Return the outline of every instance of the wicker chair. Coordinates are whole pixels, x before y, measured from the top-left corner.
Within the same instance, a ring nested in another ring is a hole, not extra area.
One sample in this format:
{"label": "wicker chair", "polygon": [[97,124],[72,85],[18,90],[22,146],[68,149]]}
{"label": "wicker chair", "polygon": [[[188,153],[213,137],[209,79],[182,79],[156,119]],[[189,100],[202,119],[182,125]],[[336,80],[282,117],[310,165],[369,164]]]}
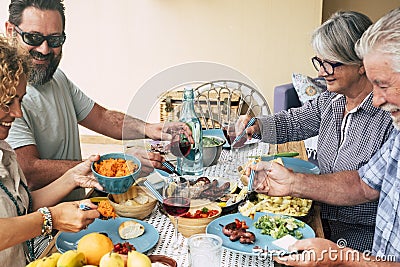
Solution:
{"label": "wicker chair", "polygon": [[221,122],[226,121],[235,121],[240,115],[249,114],[252,116],[272,114],[267,102],[260,92],[254,88],[248,85],[238,81],[226,80],[221,80],[205,83],[195,88],[196,110],[204,129],[210,129],[221,128]]}
{"label": "wicker chair", "polygon": [[160,115],[160,121],[174,121],[178,120],[180,113],[180,109],[183,87],[190,86],[194,88],[195,98],[195,109],[204,129],[212,129],[221,128],[222,121],[235,121],[240,115],[247,114],[252,116],[272,114],[267,102],[260,92],[254,88],[242,82],[229,80],[220,80],[204,83],[195,83],[183,85],[168,91],[161,96]]}

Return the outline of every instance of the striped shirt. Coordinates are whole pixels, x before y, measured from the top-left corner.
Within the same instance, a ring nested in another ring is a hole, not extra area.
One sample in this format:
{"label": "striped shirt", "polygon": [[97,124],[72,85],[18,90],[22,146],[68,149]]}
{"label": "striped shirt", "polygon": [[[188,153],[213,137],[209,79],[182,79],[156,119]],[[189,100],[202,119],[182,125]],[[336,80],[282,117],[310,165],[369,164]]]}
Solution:
{"label": "striped shirt", "polygon": [[398,130],[394,130],[387,142],[383,146],[372,158],[368,163],[359,170],[359,174],[364,182],[374,189],[380,191],[379,206],[377,213],[376,223],[373,247],[372,251],[374,255],[396,256],[396,261],[400,260],[400,198],[400,135]]}
{"label": "striped shirt", "polygon": [[[344,95],[326,91],[316,98],[305,103],[302,107],[289,109],[288,111],[282,111],[272,116],[260,117],[262,137],[262,141],[281,143],[306,139],[318,135],[318,163],[322,174],[350,170],[357,170],[367,162],[389,137],[393,127],[389,113],[372,105],[372,93],[368,95],[362,103],[344,117],[344,113],[346,101]],[[357,224],[356,230],[346,231],[351,234],[345,237],[350,247],[361,250],[371,249],[372,244],[373,228],[376,216],[377,202],[348,207],[322,204],[322,218],[349,224]],[[370,226],[371,232],[369,240],[360,240],[359,236],[364,236],[367,228],[363,229],[360,225]],[[334,228],[331,232],[338,232]]]}

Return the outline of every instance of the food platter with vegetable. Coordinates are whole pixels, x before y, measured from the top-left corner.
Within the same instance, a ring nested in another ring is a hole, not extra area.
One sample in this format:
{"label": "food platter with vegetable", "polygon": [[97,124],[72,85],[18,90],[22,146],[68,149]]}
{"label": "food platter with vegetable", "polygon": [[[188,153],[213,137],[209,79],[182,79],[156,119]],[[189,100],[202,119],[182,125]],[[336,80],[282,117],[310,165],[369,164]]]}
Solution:
{"label": "food platter with vegetable", "polygon": [[[258,255],[253,250],[254,247],[266,248],[267,246],[270,251],[285,251],[285,249],[276,245],[275,243],[272,243],[278,239],[276,239],[270,235],[262,234],[261,229],[257,229],[254,223],[258,221],[260,217],[265,215],[274,216],[280,217],[280,215],[270,213],[256,212],[254,220],[248,217],[241,215],[240,213],[230,214],[217,218],[208,224],[206,229],[206,233],[214,234],[219,236],[222,238],[223,242],[222,246],[227,249],[235,252],[250,255]],[[223,227],[220,226],[223,225],[224,226],[235,221],[236,219],[240,221],[244,221],[249,228],[245,230],[248,232],[254,233],[255,237],[254,243],[249,243],[249,244],[231,241],[229,236],[226,236],[223,232]],[[315,237],[315,233],[312,229],[308,224],[304,223],[304,227],[298,227],[297,229],[302,235],[301,239],[311,238]],[[303,224],[300,220],[286,216],[286,218],[290,218],[296,223]]]}

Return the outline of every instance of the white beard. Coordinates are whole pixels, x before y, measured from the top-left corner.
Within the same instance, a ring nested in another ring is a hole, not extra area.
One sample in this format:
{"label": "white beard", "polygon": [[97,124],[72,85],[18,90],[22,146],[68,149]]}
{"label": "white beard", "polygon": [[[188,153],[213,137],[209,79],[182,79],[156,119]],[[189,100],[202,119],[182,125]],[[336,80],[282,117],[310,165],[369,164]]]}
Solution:
{"label": "white beard", "polygon": [[[382,109],[386,111],[390,112],[398,110],[400,110],[400,107],[399,107],[395,105],[390,104],[386,104],[382,106],[381,105],[381,110]],[[400,130],[400,117],[391,116],[391,119],[392,117],[394,127],[398,130]]]}

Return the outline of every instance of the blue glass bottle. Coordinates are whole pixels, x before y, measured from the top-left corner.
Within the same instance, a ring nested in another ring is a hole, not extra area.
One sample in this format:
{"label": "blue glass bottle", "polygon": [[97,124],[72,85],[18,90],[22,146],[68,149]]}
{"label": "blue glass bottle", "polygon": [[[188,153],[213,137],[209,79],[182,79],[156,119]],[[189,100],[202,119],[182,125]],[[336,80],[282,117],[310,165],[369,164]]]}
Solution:
{"label": "blue glass bottle", "polygon": [[202,127],[200,121],[195,112],[194,105],[194,92],[192,88],[187,88],[184,89],[183,99],[180,117],[179,121],[186,123],[191,129],[194,142],[188,155],[182,158],[178,158],[178,167],[183,175],[203,175],[203,136]]}

